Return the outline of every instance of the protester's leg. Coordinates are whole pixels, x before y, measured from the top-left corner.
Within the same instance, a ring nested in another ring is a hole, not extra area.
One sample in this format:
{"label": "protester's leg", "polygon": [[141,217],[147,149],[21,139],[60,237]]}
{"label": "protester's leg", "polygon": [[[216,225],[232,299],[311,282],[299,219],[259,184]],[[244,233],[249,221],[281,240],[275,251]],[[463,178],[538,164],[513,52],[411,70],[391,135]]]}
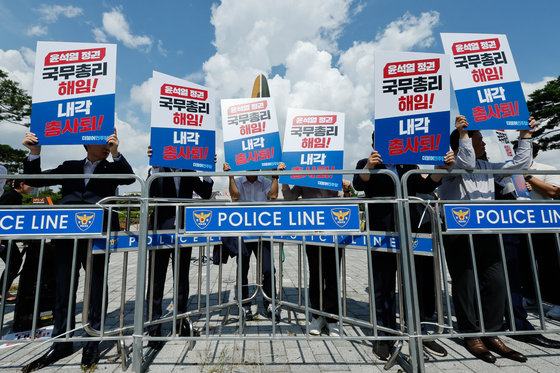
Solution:
{"label": "protester's leg", "polygon": [[[331,247],[322,247],[322,254],[323,298],[323,307],[326,313],[338,314],[339,310],[338,303],[340,296],[337,283],[336,268],[337,263],[336,261],[335,248]],[[339,249],[339,260],[338,264],[340,272],[340,263],[343,250]],[[337,320],[330,318],[326,318],[327,322],[330,323],[337,322]]]}
{"label": "protester's leg", "polygon": [[183,313],[187,311],[187,307],[189,295],[189,280],[190,264],[192,252],[192,247],[184,247],[180,249],[179,275],[178,276],[178,303],[177,308],[179,313]]}
{"label": "protester's leg", "polygon": [[[2,289],[4,279],[4,275],[7,274],[7,278],[6,293],[8,292],[15,278],[16,278],[22,263],[22,254],[17,246],[15,241],[13,241],[10,249],[11,253],[10,258],[10,265],[8,269],[4,269],[0,278],[0,292]],[[3,250],[0,250],[0,258],[6,263],[8,251],[8,244],[6,241],[6,245],[1,245]]]}
{"label": "protester's leg", "polygon": [[[154,271],[152,309],[152,320],[158,320],[162,315],[162,303],[166,276],[169,259],[174,249],[159,249],[157,250],[151,250],[149,257],[148,285],[147,294],[147,299],[149,300],[151,291],[150,284],[152,261],[154,266],[152,271]],[[154,336],[161,336],[161,324],[157,324],[149,327],[148,328],[149,335]]]}
{"label": "protester's leg", "polygon": [[[396,329],[396,301],[395,297],[396,275],[396,255],[392,253],[376,252],[374,251],[371,253],[372,259],[376,311],[377,323],[378,325],[393,329]],[[379,331],[379,335],[388,335],[384,331]]]}
{"label": "protester's leg", "polygon": [[[434,275],[433,258],[429,256],[416,255],[414,256],[415,264],[416,283],[419,307],[419,313],[420,321],[423,322],[434,314],[435,310],[435,282]],[[424,324],[421,325],[422,333],[426,333],[426,328]]]}
{"label": "protester's leg", "polygon": [[485,327],[487,331],[498,331],[502,328],[506,303],[506,291],[504,271],[498,236],[494,235],[477,235],[473,237],[476,250],[477,266],[480,288],[483,315]]}
{"label": "protester's leg", "polygon": [[[248,275],[250,267],[250,258],[252,250],[252,246],[250,244],[246,244],[247,250],[247,255],[245,255],[241,249],[240,249],[236,259],[237,264],[239,265],[239,259],[241,256],[242,262],[242,274],[241,272],[242,280],[242,300],[249,298]],[[250,302],[244,302],[243,305],[250,305]],[[235,296],[237,297],[237,287]],[[239,278],[236,283],[239,284]],[[238,273],[237,268],[236,269],[236,273]]]}
{"label": "protester's leg", "polygon": [[558,251],[554,234],[537,234],[533,236],[536,242],[534,247],[536,260],[538,265],[538,275],[540,288],[543,301],[556,305],[560,305],[560,292],[557,285],[558,281],[558,275],[560,271],[558,255]]}
{"label": "protester's leg", "polygon": [[452,281],[452,297],[459,331],[464,332],[475,332],[479,331],[477,311],[476,310],[476,301],[474,275],[471,255],[469,247],[469,241],[467,235],[445,235],[443,239],[445,250],[447,265]]}
{"label": "protester's leg", "polygon": [[[534,328],[527,319],[527,314],[522,303],[523,296],[521,290],[520,264],[518,251],[522,250],[521,246],[525,240],[518,235],[502,235],[507,263],[508,277],[512,302],[514,321],[516,330],[533,330]],[[509,313],[509,308],[506,302],[506,313],[507,327],[511,329],[510,322],[511,317]]]}
{"label": "protester's leg", "polygon": [[319,278],[319,257],[320,247],[311,245],[306,245],[306,255],[307,257],[309,270],[308,275],[308,284],[309,304],[312,309],[320,310],[320,289],[322,285],[322,282]]}
{"label": "protester's leg", "polygon": [[[266,296],[270,298],[276,298],[275,277],[275,271],[271,265],[271,247],[269,241],[262,241],[262,257],[257,259],[262,262],[263,286],[263,291]],[[267,299],[263,297],[263,302],[264,310],[266,310],[271,302]]]}

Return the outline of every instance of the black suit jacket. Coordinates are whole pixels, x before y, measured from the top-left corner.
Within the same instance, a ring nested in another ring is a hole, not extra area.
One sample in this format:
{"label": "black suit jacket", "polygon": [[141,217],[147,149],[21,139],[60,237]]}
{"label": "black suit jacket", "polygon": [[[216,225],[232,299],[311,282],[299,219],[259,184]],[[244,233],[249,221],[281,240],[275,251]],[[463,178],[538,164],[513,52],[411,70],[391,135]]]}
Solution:
{"label": "black suit jacket", "polygon": [[[162,177],[155,180],[150,187],[150,197],[177,198],[185,198],[192,199],[195,192],[203,199],[209,199],[212,194],[213,182],[211,183],[202,180],[198,177],[194,176],[192,177],[181,177],[179,187],[178,195],[173,177]],[[175,228],[174,224],[175,220],[175,214],[176,208],[173,206],[156,207],[157,220],[157,229],[171,229]],[[150,220],[150,228],[153,228],[154,220],[156,217],[153,213]],[[171,172],[170,168],[163,168],[163,172]]]}
{"label": "black suit jacket", "polygon": [[[61,191],[62,197],[61,204],[94,204],[105,197],[114,196],[119,185],[126,185],[134,183],[135,179],[90,179],[86,186],[84,179],[29,179],[26,184],[37,187],[61,185]],[[30,161],[24,159],[24,174],[58,174],[83,175],[85,159],[81,160],[74,160],[66,161],[54,169],[41,171],[40,158]],[[122,154],[118,161],[109,162],[103,159],[94,170],[94,174],[133,174],[133,170]],[[118,218],[115,213],[112,218],[112,230],[119,230]]]}
{"label": "black suit jacket", "polygon": [[[395,186],[390,176],[381,174],[371,174],[369,180],[365,183],[357,173],[353,178],[353,186],[355,190],[365,192],[366,197],[391,197],[395,196]],[[379,204],[370,204],[368,209],[369,215],[370,229],[377,230],[394,231],[394,210],[395,204],[388,204],[381,203]],[[433,181],[430,177],[424,178],[419,174],[413,174],[408,179],[408,195],[413,197],[417,193],[431,193],[440,184]],[[417,209],[412,206],[410,210],[412,227],[413,231],[417,230],[418,223],[420,219]],[[417,169],[417,165],[396,165],[397,172],[400,180],[407,171]],[[367,163],[367,159],[362,159],[356,164],[356,169],[363,169]],[[387,169],[384,164],[378,164],[374,169]]]}

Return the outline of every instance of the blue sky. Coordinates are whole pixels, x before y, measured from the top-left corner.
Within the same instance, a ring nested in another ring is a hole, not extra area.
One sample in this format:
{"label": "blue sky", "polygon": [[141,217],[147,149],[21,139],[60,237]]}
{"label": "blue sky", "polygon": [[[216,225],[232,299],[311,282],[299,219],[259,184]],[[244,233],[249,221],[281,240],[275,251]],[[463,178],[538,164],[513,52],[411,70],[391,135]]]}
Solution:
{"label": "blue sky", "polygon": [[[298,107],[345,112],[347,117],[345,168],[352,169],[358,159],[368,155],[373,116],[373,51],[377,49],[443,53],[439,32],[503,33],[507,35],[526,93],[544,86],[545,82],[559,75],[560,48],[556,36],[560,3],[553,1],[424,1],[296,0],[150,1],[58,1],[0,0],[0,66],[31,92],[36,41],[108,42],[117,44],[117,124],[122,144],[121,149],[141,176],[146,174],[147,160],[144,150],[149,140],[149,79],[155,70],[209,86],[217,92],[218,99],[249,96],[253,80],[260,71],[267,75],[278,112],[281,133],[287,107]],[[2,124],[2,142],[18,147],[25,130],[12,125]],[[45,166],[56,165],[63,159],[60,152],[48,149],[43,152]],[[223,159],[220,133],[218,133],[219,167]],[[457,114],[455,100],[452,93],[452,115]],[[76,158],[83,156],[78,146]],[[543,161],[553,155],[542,154]]]}

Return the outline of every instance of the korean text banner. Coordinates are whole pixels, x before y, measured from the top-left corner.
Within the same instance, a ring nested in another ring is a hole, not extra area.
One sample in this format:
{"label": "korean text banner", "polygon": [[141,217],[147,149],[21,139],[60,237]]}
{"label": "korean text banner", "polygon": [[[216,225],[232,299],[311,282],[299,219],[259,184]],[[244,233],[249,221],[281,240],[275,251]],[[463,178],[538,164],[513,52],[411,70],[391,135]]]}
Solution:
{"label": "korean text banner", "polygon": [[[300,171],[305,170],[331,170],[343,168],[344,137],[344,123],[345,117],[344,113],[289,108],[287,112],[282,160],[286,165],[288,170]],[[279,182],[287,184],[336,190],[342,190],[342,175],[326,175],[301,175],[281,176]]]}
{"label": "korean text banner", "polygon": [[152,156],[150,158],[150,165],[164,167],[170,167],[190,170],[215,171],[214,155],[216,151],[215,144],[215,101],[213,92],[205,87],[171,76],[154,71],[152,81],[151,137]]}
{"label": "korean text banner", "polygon": [[189,232],[294,232],[319,231],[360,231],[359,209],[357,205],[326,206],[314,205],[282,206],[272,204],[271,206],[247,207],[211,207],[207,208],[195,207],[185,207],[185,230]]}
{"label": "korean text banner", "polygon": [[464,115],[469,123],[469,129],[473,130],[500,129],[529,129],[528,122],[529,114],[519,78],[506,36],[497,34],[465,34],[441,33],[444,50],[451,57],[451,77],[459,108],[460,114]]}
{"label": "korean text banner", "polygon": [[375,148],[380,154],[384,163],[401,164],[444,164],[444,157],[449,148],[450,101],[449,66],[448,57],[442,54],[376,51],[375,56]]}
{"label": "korean text banner", "polygon": [[37,46],[32,101],[32,110],[30,131],[37,135],[40,145],[71,144],[104,144],[109,136],[114,132],[116,64],[116,44],[106,44],[52,42],[38,42]]}
{"label": "korean text banner", "polygon": [[79,209],[64,210],[54,209],[37,210],[23,209],[21,210],[0,210],[0,236],[41,235],[66,235],[99,234],[102,232],[103,220],[103,209],[89,209],[85,210]]}
{"label": "korean text banner", "polygon": [[281,159],[281,150],[276,113],[272,98],[248,98],[246,99],[227,99],[221,100],[221,106],[225,159],[233,171],[267,169],[276,169]]}
{"label": "korean text banner", "polygon": [[447,230],[480,230],[501,229],[508,230],[531,229],[557,229],[560,223],[560,204],[505,204],[493,205],[489,204],[465,205],[454,205],[450,204],[444,206],[445,217]]}

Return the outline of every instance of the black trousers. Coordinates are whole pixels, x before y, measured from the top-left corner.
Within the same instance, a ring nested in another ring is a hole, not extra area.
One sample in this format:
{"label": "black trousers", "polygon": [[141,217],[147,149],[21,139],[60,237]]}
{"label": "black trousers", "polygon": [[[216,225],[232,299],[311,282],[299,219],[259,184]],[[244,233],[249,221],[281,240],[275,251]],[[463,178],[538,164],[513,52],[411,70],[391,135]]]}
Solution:
{"label": "black trousers", "polygon": [[[152,320],[156,320],[162,317],[162,303],[166,276],[169,260],[171,257],[172,268],[174,272],[175,264],[174,249],[160,249],[150,251],[149,260],[149,267],[148,278],[151,278],[152,262],[154,262],[154,275],[152,309]],[[177,301],[177,312],[182,313],[186,312],[189,295],[189,275],[192,247],[179,248],[178,278],[177,289],[178,294]],[[150,335],[155,336],[161,335],[161,324],[150,326],[148,330]],[[151,290],[149,281],[147,290],[148,298]]]}
{"label": "black trousers", "polygon": [[[467,235],[447,235],[443,237],[448,268],[452,279],[452,290],[453,300],[459,331],[464,332],[477,332],[481,330],[476,297],[475,276],[472,259],[469,247],[469,240]],[[504,274],[500,251],[498,236],[494,235],[473,235],[474,249],[475,254],[482,306],[482,314],[486,331],[496,331],[501,330],[506,302],[506,291]]]}
{"label": "black trousers", "polygon": [[[540,288],[542,300],[556,305],[560,305],[560,292],[557,287],[557,280],[560,269],[560,263],[554,234],[531,234],[538,275],[538,280]],[[523,273],[523,293],[528,298],[536,299],[535,286],[531,270],[528,248],[521,254],[524,264],[521,269]]]}
{"label": "black trousers", "polygon": [[[271,266],[271,255],[270,242],[262,240],[262,257],[259,259],[258,248],[258,242],[245,243],[248,253],[248,255],[241,254],[242,260],[242,296],[243,300],[248,299],[249,297],[248,277],[251,253],[253,253],[257,259],[262,265],[262,284],[264,293],[267,297],[271,298],[276,296],[276,290],[274,281],[275,271]],[[270,303],[271,302],[263,297],[263,304],[265,311]],[[238,262],[240,255],[236,257]]]}
{"label": "black trousers", "polygon": [[[7,275],[7,280],[6,293],[8,292],[15,278],[16,278],[22,263],[22,258],[23,256],[17,245],[15,241],[12,241],[12,244],[10,250],[11,251],[9,268],[5,268],[0,278],[0,291],[1,293],[5,275]],[[0,244],[0,258],[6,263],[7,259],[8,249],[8,241],[4,241],[3,244]]]}
{"label": "black trousers", "polygon": [[[56,240],[54,244],[57,257],[55,261],[56,265],[56,298],[54,314],[54,318],[53,337],[66,333],[66,329],[68,324],[68,308],[70,289],[74,240]],[[102,310],[103,278],[104,270],[104,261],[105,255],[98,254],[93,256],[91,291],[90,304],[88,312],[88,319],[90,327],[96,330],[100,330]],[[71,306],[70,330],[75,329],[75,318],[76,296],[78,284],[80,266],[85,269],[86,267],[88,240],[78,240],[78,244],[76,262],[76,268],[74,276],[74,289],[72,289],[73,299]],[[100,341],[92,341],[86,343],[84,348],[91,347],[98,345]],[[54,348],[62,348],[64,343],[56,343]]]}
{"label": "black trousers", "polygon": [[[396,291],[397,255],[401,254],[373,251],[371,253],[372,258],[374,289],[377,325],[396,330]],[[426,316],[431,316],[435,311],[435,285],[433,265],[433,257],[414,255],[415,265],[416,281],[420,315],[420,321],[425,321]],[[378,335],[389,335],[391,334],[379,330]],[[422,325],[422,331],[425,332],[425,327]]]}
{"label": "black trousers", "polygon": [[[338,303],[340,296],[337,285],[336,268],[337,263],[336,261],[335,248],[331,247],[327,247],[308,245],[306,247],[306,253],[309,269],[309,300],[311,308],[334,314],[338,314],[339,310]],[[323,295],[323,306],[321,309],[320,300],[320,294],[321,290]],[[340,263],[342,252],[339,248],[339,260],[338,264],[340,269]],[[327,317],[327,322],[331,323],[337,320]],[[320,277],[320,267],[322,271],[322,277]]]}

